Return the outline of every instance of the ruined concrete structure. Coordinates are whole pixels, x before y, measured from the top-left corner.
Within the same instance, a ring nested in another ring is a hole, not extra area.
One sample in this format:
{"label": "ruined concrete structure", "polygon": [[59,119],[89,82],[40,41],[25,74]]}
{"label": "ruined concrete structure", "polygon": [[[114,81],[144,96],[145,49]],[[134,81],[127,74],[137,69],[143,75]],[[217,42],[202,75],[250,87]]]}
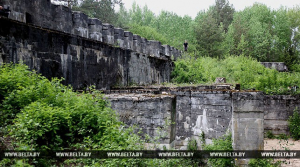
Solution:
{"label": "ruined concrete structure", "polygon": [[[143,136],[148,135],[152,138],[161,137],[159,141],[161,147],[181,149],[187,149],[189,141],[196,140],[198,144],[199,149],[201,149],[201,138],[204,133],[206,143],[211,143],[213,138],[218,138],[228,132],[232,134],[233,146],[234,150],[263,150],[264,146],[264,132],[270,131],[274,134],[288,134],[288,130],[287,119],[292,115],[295,108],[300,106],[300,98],[286,95],[266,95],[262,92],[254,91],[233,90],[230,85],[222,84],[215,84],[217,85],[192,87],[178,87],[174,88],[166,87],[136,87],[124,89],[118,89],[105,91],[106,96],[111,103],[113,109],[117,111],[122,122],[129,126],[134,125],[141,129]],[[240,165],[246,164],[250,159],[239,159],[236,163]]]}
{"label": "ruined concrete structure", "polygon": [[[112,108],[116,110],[120,117],[121,121],[128,125],[137,125],[141,130],[143,135],[148,135],[152,138],[161,137],[159,141],[161,147],[181,149],[186,150],[190,140],[196,140],[198,144],[198,148],[201,149],[201,139],[204,134],[206,143],[211,143],[213,138],[218,138],[229,132],[232,134],[233,142],[233,148],[236,150],[263,150],[264,146],[264,101],[266,97],[262,92],[250,91],[242,91],[232,90],[230,85],[217,85],[192,87],[184,87],[170,88],[166,87],[152,88],[136,88],[105,91],[107,99],[111,101]],[[246,164],[248,160],[239,159],[238,164]]]}
{"label": "ruined concrete structure", "polygon": [[288,70],[288,69],[284,62],[261,62],[261,64],[268,68],[275,69],[280,72],[287,72]]}
{"label": "ruined concrete structure", "polygon": [[70,84],[76,89],[82,89],[91,85],[96,85],[96,89],[109,89],[113,86],[125,86],[133,84],[142,85],[146,85],[158,83],[169,82],[173,63],[172,64],[171,57],[177,58],[182,53],[178,50],[168,45],[163,45],[158,41],[151,41],[106,23],[94,18],[88,18],[88,16],[80,12],[73,12],[68,8],[64,6],[51,4],[50,0],[33,1],[17,0],[0,0],[0,4],[10,5],[11,12],[8,19],[2,17],[0,20],[1,27],[0,32],[0,62],[12,62],[17,63],[22,61],[30,67],[50,79],[53,77],[65,77],[64,84]]}
{"label": "ruined concrete structure", "polygon": [[[127,86],[132,84],[143,85],[150,85],[156,83],[169,82],[173,63],[171,57],[176,58],[180,56],[180,51],[168,45],[162,45],[157,41],[151,41],[114,26],[93,18],[88,18],[85,14],[78,12],[72,12],[68,7],[50,4],[50,0],[33,1],[29,0],[0,0],[0,4],[10,5],[11,12],[8,18],[0,18],[0,64],[11,62],[18,63],[22,61],[30,67],[48,78],[57,77],[65,77],[64,84],[70,84],[76,89],[81,89],[94,84],[97,89],[103,89],[106,97],[111,101],[112,108],[116,110],[123,122],[129,126],[136,125],[141,128],[142,136],[148,135],[153,138],[160,136],[159,142],[166,147],[174,147],[178,149],[186,149],[189,141],[194,138],[200,144],[200,137],[204,133],[206,142],[210,143],[213,138],[217,138],[231,131],[233,138],[233,149],[238,150],[263,150],[263,131],[270,130],[274,134],[281,134],[288,133],[287,120],[295,108],[300,106],[300,98],[291,96],[268,96],[256,91],[245,91],[233,90],[230,85],[223,83],[226,79],[219,78],[216,85],[206,86],[169,88],[171,87],[140,87],[121,89],[111,89],[115,86]],[[246,160],[241,160],[238,164],[246,164]]]}
{"label": "ruined concrete structure", "polygon": [[[271,131],[274,135],[283,134],[288,134],[288,128],[287,119],[292,115],[295,108],[300,108],[300,98],[288,95],[266,95],[262,92],[250,91],[243,91],[231,90],[230,85],[222,84],[216,84],[218,85],[191,87],[180,87],[176,88],[162,87],[136,87],[125,89],[118,89],[105,91],[107,98],[111,101],[112,107],[119,113],[121,121],[129,125],[137,125],[142,128],[143,133],[153,137],[157,135],[156,131],[161,128],[167,127],[166,132],[169,136],[162,142],[166,144],[173,144],[178,148],[185,148],[190,139],[196,139],[199,143],[202,131],[209,143],[211,139],[220,137],[232,129],[232,121],[238,121],[234,123],[239,123],[238,119],[245,120],[249,118],[248,132],[252,129],[255,121],[250,119],[256,119],[260,124],[259,128],[265,131]],[[176,127],[165,124],[166,120],[168,122],[175,122]]]}

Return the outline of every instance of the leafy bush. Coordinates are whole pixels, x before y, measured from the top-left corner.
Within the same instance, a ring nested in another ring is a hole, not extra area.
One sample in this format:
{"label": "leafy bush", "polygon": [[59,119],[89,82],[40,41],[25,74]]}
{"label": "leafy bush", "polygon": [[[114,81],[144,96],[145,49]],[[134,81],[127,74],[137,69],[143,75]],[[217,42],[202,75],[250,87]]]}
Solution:
{"label": "leafy bush", "polygon": [[[9,65],[4,65],[0,67],[0,78],[4,78],[0,82],[1,85],[7,85],[1,89],[1,93],[3,96],[3,100],[0,106],[1,117],[8,119],[1,120],[0,135],[9,135],[14,141],[14,150],[35,150],[39,149],[50,150],[69,149],[92,150],[140,150],[144,148],[144,142],[138,135],[134,134],[134,128],[124,128],[123,124],[119,122],[115,113],[110,107],[108,102],[104,99],[101,93],[92,89],[92,93],[78,93],[73,91],[71,87],[65,86],[61,84],[59,79],[53,79],[51,81],[33,72],[28,71],[26,66],[21,64]],[[64,166],[81,166],[85,165],[96,166],[158,166],[161,164],[165,166],[194,166],[194,162],[187,159],[167,159],[169,160],[159,159],[69,159],[65,160],[49,159],[24,159],[26,161],[10,159],[4,159],[0,161],[0,166],[50,166],[58,164]],[[7,128],[7,132],[2,130]]]}
{"label": "leafy bush", "polygon": [[300,117],[298,108],[297,107],[294,111],[293,115],[289,117],[288,122],[288,126],[290,131],[290,135],[296,140],[299,140],[300,138]]}
{"label": "leafy bush", "polygon": [[174,82],[179,83],[209,84],[214,83],[217,77],[222,77],[226,78],[227,83],[231,83],[233,84],[237,83],[241,84],[241,89],[254,89],[258,90],[263,91],[267,94],[295,94],[300,92],[298,91],[289,90],[289,86],[300,85],[300,73],[296,72],[290,73],[285,73],[279,72],[274,69],[266,68],[258,62],[252,58],[247,57],[243,56],[226,56],[226,58],[221,60],[213,58],[207,57],[201,57],[197,59],[180,59],[175,62],[175,67],[172,73],[172,78]]}
{"label": "leafy bush", "polygon": [[[202,150],[222,150],[231,151],[233,150],[232,145],[232,141],[231,134],[225,134],[225,135],[217,139],[213,139],[212,142],[212,144],[204,145],[204,149]],[[233,166],[233,161],[235,161],[231,158],[209,158],[208,161],[209,166],[215,167],[224,166]]]}

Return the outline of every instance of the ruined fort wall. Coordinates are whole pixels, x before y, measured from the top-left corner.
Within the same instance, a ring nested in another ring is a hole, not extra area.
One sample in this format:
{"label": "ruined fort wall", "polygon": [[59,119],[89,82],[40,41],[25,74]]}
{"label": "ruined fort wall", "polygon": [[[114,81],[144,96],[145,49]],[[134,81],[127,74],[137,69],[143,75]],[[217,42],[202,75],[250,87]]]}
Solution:
{"label": "ruined fort wall", "polygon": [[[198,141],[200,149],[200,139],[203,133],[207,144],[214,138],[218,138],[228,132],[232,132],[236,150],[245,148],[260,149],[263,147],[263,134],[269,130],[274,134],[288,134],[289,132],[287,124],[287,120],[292,114],[295,108],[300,106],[300,98],[283,95],[266,95],[261,92],[251,91],[253,92],[231,90],[230,87],[206,86],[200,86],[198,87],[158,88],[153,89],[139,88],[112,90],[106,92],[108,98],[112,103],[112,108],[119,113],[128,113],[128,115],[138,115],[135,113],[147,113],[143,119],[147,118],[148,123],[155,119],[159,120],[167,119],[175,124],[172,131],[171,128],[161,129],[168,134],[168,140],[164,140],[164,144],[169,144],[178,149],[186,149],[189,141],[194,140]],[[147,124],[133,123],[130,117],[124,121],[122,116],[119,116],[121,120],[128,125],[137,125],[142,128],[144,133],[154,137],[158,137],[155,133],[145,130],[160,126],[166,126],[163,121],[157,122],[153,125]],[[164,117],[170,112],[171,100],[173,106],[175,106],[174,116]],[[140,95],[147,92],[149,95]],[[161,107],[165,105],[167,108]]]}
{"label": "ruined fort wall", "polygon": [[50,79],[53,77],[65,77],[64,84],[70,84],[76,89],[82,89],[91,85],[96,85],[96,89],[109,89],[114,86],[143,85],[147,85],[166,82],[170,82],[170,76],[173,64],[170,56],[178,57],[181,53],[176,49],[167,45],[161,45],[161,42],[148,40],[132,33],[113,26],[107,23],[103,23],[99,20],[94,18],[89,18],[84,13],[78,12],[72,12],[69,8],[59,5],[54,5],[48,0],[35,1],[27,0],[0,0],[0,4],[10,5],[11,12],[8,19],[2,17],[0,21],[0,62],[12,62],[17,63],[22,61],[30,67]]}

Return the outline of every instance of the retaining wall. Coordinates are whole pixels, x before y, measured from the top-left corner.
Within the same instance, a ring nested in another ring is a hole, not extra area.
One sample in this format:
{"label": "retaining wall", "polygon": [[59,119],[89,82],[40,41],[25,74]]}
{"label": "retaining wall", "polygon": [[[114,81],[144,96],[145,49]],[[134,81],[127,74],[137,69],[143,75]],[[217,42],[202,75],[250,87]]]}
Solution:
{"label": "retaining wall", "polygon": [[[295,108],[300,106],[300,97],[278,95],[274,96],[266,95],[262,92],[250,91],[242,91],[232,90],[230,85],[212,85],[210,86],[188,87],[167,88],[169,87],[156,87],[151,88],[139,87],[128,89],[110,90],[105,92],[112,103],[112,108],[119,113],[129,113],[136,116],[141,110],[141,113],[147,113],[143,119],[147,119],[148,124],[133,123],[131,118],[124,121],[123,116],[119,117],[129,126],[134,124],[142,128],[144,133],[154,137],[159,137],[154,133],[146,130],[154,127],[165,126],[163,119],[167,119],[169,122],[173,122],[175,127],[168,127],[162,130],[170,136],[162,142],[178,149],[186,149],[189,141],[194,138],[200,146],[200,139],[203,132],[205,136],[206,143],[211,143],[213,138],[218,138],[228,132],[232,132],[235,149],[239,149],[250,148],[254,150],[263,148],[263,136],[266,131],[270,131],[274,134],[289,134],[287,123],[287,119],[292,115]],[[169,116],[171,111],[170,106],[174,106],[175,108],[171,115],[175,113],[173,116]],[[157,120],[155,125],[150,125],[151,120]],[[243,140],[248,142],[242,142]]]}
{"label": "retaining wall", "polygon": [[163,45],[158,41],[151,41],[121,29],[107,23],[103,23],[99,20],[94,18],[89,18],[83,13],[74,11],[73,13],[69,8],[64,6],[51,4],[50,0],[42,0],[38,1],[28,0],[0,0],[0,4],[9,5],[11,10],[8,19],[4,17],[0,18],[0,63],[7,63],[11,62],[15,63],[24,62],[31,69],[33,69],[50,79],[53,77],[65,77],[63,83],[72,85],[76,89],[83,89],[91,85],[95,85],[97,89],[109,89],[114,86],[143,85],[159,84],[170,81],[170,76],[173,65],[171,56],[178,57],[182,52],[167,45]]}

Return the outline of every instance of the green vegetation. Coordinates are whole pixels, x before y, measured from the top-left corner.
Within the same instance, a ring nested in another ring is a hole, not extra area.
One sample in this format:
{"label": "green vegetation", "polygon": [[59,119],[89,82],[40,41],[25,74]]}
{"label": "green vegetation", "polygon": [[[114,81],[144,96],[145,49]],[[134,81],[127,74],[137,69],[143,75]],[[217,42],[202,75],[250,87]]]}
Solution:
{"label": "green vegetation", "polygon": [[[125,9],[121,0],[103,0],[99,1],[93,0],[87,0],[80,5],[74,4],[73,10],[79,10],[84,12],[90,16],[98,18],[104,22],[108,22],[112,24],[116,27],[120,27],[146,38],[162,41],[161,43],[170,45],[182,50],[184,40],[188,40],[189,46],[188,52],[195,55],[196,58],[206,56],[214,58],[223,58],[227,55],[243,55],[253,58],[258,61],[276,61],[285,62],[289,69],[293,71],[299,71],[300,54],[299,50],[300,44],[300,6],[296,6],[292,8],[271,9],[265,5],[260,3],[255,3],[241,11],[235,11],[234,6],[231,5],[228,0],[215,0],[215,4],[205,11],[200,11],[194,19],[188,16],[179,16],[175,13],[166,11],[161,11],[159,15],[155,15],[147,6],[141,7],[134,2],[131,9]],[[120,10],[116,12],[115,8],[119,4]]]}
{"label": "green vegetation", "polygon": [[300,138],[300,116],[298,108],[297,107],[294,111],[293,115],[289,117],[288,122],[288,126],[290,131],[290,135],[296,140],[299,140]]}
{"label": "green vegetation", "polygon": [[[91,88],[91,92],[85,93],[74,92],[71,87],[62,85],[59,80],[54,78],[50,81],[44,77],[28,70],[26,65],[19,64],[3,64],[0,68],[0,86],[1,90],[0,109],[0,115],[1,119],[0,128],[0,135],[6,139],[13,140],[11,147],[15,150],[59,150],[63,149],[96,150],[140,150],[144,148],[145,141],[141,140],[139,136],[134,134],[134,128],[122,129],[122,123],[118,121],[117,116],[108,103],[103,97],[101,93]],[[49,159],[25,159],[21,160],[13,159],[4,159],[0,162],[0,166],[28,166],[32,165],[39,166],[64,165],[73,164],[71,165],[104,166],[157,166],[162,164],[164,166],[193,166],[194,161],[178,159],[163,160],[153,159],[92,159],[71,159],[67,160]]]}
{"label": "green vegetation", "polygon": [[270,139],[274,139],[275,137],[276,136],[272,133],[273,132],[269,130],[269,131],[266,132],[266,137]]}
{"label": "green vegetation", "polygon": [[275,162],[273,159],[251,159],[249,163],[249,166],[252,167],[280,167],[282,162],[280,161]]}
{"label": "green vegetation", "polygon": [[208,57],[204,57],[188,59],[180,59],[175,62],[175,67],[172,74],[173,81],[177,83],[211,84],[215,82],[216,77],[225,77],[227,83],[231,83],[235,84],[237,83],[241,84],[241,89],[254,89],[258,90],[263,91],[268,94],[294,94],[299,93],[299,90],[295,91],[288,88],[295,85],[300,85],[300,73],[296,72],[289,73],[285,73],[279,72],[274,69],[266,68],[254,59],[250,57],[240,56],[227,56],[223,59],[219,59]]}
{"label": "green vegetation", "polygon": [[[225,135],[217,139],[213,139],[211,144],[206,145],[204,141],[203,142],[203,150],[220,150],[233,151],[232,145],[232,141],[231,134],[225,134]],[[215,167],[226,166],[234,166],[234,159],[232,158],[209,158],[208,161],[209,166]]]}

